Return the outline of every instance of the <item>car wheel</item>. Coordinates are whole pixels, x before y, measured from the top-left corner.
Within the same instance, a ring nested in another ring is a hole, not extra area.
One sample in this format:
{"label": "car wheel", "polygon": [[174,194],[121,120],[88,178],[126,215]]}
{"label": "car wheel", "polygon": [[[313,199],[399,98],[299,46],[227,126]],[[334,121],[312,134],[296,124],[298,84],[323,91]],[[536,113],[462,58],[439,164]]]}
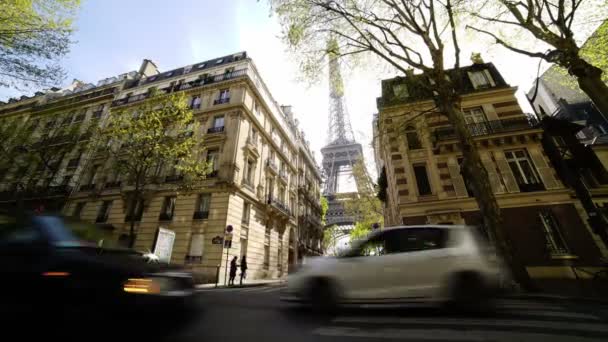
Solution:
{"label": "car wheel", "polygon": [[336,292],[329,280],[325,279],[316,279],[311,282],[309,290],[309,300],[312,310],[317,313],[331,313],[335,311],[337,307],[337,297]]}
{"label": "car wheel", "polygon": [[448,285],[449,293],[447,305],[448,309],[475,313],[488,312],[492,307],[489,292],[483,281],[483,277],[479,274],[475,272],[462,272],[454,275],[450,280]]}

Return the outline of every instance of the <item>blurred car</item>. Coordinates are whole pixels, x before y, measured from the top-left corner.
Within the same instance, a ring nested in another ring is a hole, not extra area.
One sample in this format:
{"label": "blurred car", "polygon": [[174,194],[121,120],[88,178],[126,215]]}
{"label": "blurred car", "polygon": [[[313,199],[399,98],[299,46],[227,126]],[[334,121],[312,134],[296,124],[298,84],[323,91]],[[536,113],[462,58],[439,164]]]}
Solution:
{"label": "blurred car", "polygon": [[312,258],[295,273],[288,276],[286,289],[281,299],[288,301],[309,303],[318,308],[329,308],[339,304],[358,303],[393,303],[419,301],[457,304],[463,306],[475,305],[487,302],[496,289],[500,268],[497,259],[473,227],[454,225],[435,225],[431,226],[401,226],[375,231],[362,240],[354,243],[352,247],[339,257],[322,257]]}
{"label": "blurred car", "polygon": [[[122,314],[135,316],[165,312],[174,315],[190,312],[194,286],[191,274],[178,268],[157,262],[150,262],[141,253],[125,248],[100,247],[103,241],[90,225],[74,222],[55,216],[14,216],[0,212],[0,289],[0,299],[5,309],[17,312],[54,314],[70,312],[102,314],[109,318]],[[83,236],[94,239],[85,240]]]}

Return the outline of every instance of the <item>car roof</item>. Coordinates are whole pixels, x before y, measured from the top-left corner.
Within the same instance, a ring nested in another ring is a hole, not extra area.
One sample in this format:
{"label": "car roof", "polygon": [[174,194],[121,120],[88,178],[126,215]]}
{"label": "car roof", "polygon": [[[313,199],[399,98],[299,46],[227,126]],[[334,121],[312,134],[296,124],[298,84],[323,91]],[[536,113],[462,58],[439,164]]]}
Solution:
{"label": "car roof", "polygon": [[405,229],[422,228],[432,228],[453,229],[466,229],[471,228],[471,226],[465,225],[459,225],[437,224],[429,224],[427,225],[401,225],[397,226],[385,227],[381,229],[382,231],[391,230]]}

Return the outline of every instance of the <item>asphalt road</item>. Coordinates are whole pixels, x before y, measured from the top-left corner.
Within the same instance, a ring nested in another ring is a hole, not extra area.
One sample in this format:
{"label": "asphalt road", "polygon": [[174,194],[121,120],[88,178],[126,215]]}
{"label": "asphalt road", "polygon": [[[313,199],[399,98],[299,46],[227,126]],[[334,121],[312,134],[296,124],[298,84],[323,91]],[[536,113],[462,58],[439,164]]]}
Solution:
{"label": "asphalt road", "polygon": [[222,342],[237,341],[277,341],[288,342],[311,341],[385,341],[389,340],[410,341],[580,341],[608,341],[608,305],[582,303],[521,300],[500,300],[495,313],[473,316],[446,312],[440,309],[420,305],[396,308],[360,307],[344,309],[330,317],[320,317],[298,307],[279,301],[280,285],[247,288],[211,289],[200,291],[196,300],[201,312],[189,322],[162,339],[169,341],[209,341],[217,339]]}

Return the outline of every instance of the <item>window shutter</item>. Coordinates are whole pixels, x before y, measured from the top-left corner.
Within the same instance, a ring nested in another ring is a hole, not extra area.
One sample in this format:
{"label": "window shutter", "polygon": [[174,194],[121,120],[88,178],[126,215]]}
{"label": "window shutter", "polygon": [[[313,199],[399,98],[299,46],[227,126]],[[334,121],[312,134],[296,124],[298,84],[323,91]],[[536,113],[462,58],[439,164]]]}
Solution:
{"label": "window shutter", "polygon": [[460,172],[460,166],[452,162],[448,164],[448,168],[452,183],[454,187],[457,197],[468,197],[468,193],[465,185],[464,180]]}
{"label": "window shutter", "polygon": [[540,150],[536,149],[532,150],[529,150],[529,154],[537,170],[544,185],[547,190],[556,189],[560,188],[560,185],[554,175],[553,170],[547,163],[544,158]]}
{"label": "window shutter", "polygon": [[191,256],[195,256],[199,257],[203,255],[204,238],[204,234],[196,233],[191,236],[191,240],[190,247],[188,255]]}
{"label": "window shutter", "polygon": [[477,83],[475,78],[471,72],[467,72],[469,79],[470,80],[472,84],[474,89],[477,89],[479,85]]}
{"label": "window shutter", "polygon": [[505,192],[505,190],[501,182],[493,162],[487,154],[482,154],[481,159],[487,171],[490,184],[495,194],[501,194]]}
{"label": "window shutter", "polygon": [[492,87],[496,86],[496,85],[491,75],[491,74],[488,69],[484,69],[483,71],[485,74],[489,82]]}
{"label": "window shutter", "polygon": [[512,193],[516,192],[520,192],[519,187],[510,167],[509,166],[503,153],[504,152],[495,153],[495,158],[498,168],[503,180],[506,187],[507,192]]}

